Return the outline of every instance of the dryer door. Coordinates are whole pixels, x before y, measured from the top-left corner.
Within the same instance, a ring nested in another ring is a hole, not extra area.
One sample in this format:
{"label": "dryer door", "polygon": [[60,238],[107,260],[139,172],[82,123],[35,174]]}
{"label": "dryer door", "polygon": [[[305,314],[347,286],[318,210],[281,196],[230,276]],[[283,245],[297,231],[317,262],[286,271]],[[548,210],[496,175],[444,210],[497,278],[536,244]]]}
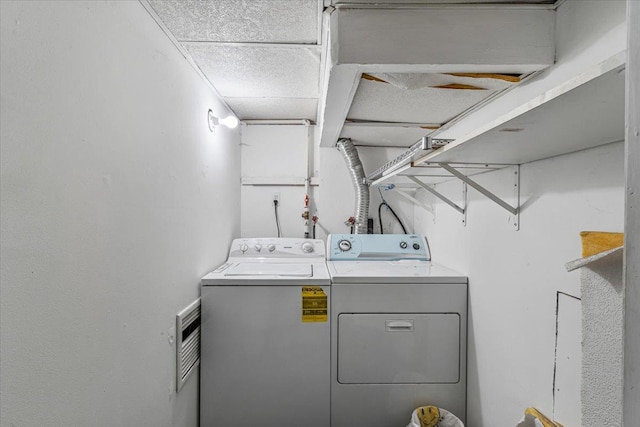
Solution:
{"label": "dryer door", "polygon": [[460,379],[460,315],[453,313],[404,313],[400,314],[386,313],[367,314],[363,313],[343,313],[338,316],[338,382],[345,384],[400,384],[457,383]]}

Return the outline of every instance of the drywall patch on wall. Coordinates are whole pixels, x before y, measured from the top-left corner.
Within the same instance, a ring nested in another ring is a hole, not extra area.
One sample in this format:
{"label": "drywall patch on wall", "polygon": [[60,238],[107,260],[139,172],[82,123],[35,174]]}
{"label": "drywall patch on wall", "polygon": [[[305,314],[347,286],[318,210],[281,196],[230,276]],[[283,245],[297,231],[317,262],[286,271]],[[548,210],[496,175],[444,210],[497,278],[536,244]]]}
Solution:
{"label": "drywall patch on wall", "polygon": [[175,392],[175,313],[199,296],[199,278],[225,260],[230,239],[239,236],[240,178],[239,132],[218,128],[214,136],[207,127],[207,110],[225,115],[229,113],[138,2],[0,2],[1,32],[1,189],[0,340],[0,382],[2,425],[31,426],[47,425],[140,426],[198,426],[198,381],[188,382],[177,396]]}

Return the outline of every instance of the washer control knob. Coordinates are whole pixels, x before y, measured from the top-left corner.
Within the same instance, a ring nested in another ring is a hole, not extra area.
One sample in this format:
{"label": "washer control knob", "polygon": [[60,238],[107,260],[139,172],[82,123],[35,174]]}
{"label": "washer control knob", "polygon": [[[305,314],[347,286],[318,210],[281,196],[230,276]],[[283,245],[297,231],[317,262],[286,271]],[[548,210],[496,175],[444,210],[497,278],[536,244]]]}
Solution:
{"label": "washer control knob", "polygon": [[240,249],[242,253],[246,252],[248,249],[248,245],[246,244],[241,244]]}
{"label": "washer control knob", "polygon": [[275,244],[269,244],[268,247],[269,252],[271,252],[275,251],[276,247]]}
{"label": "washer control knob", "polygon": [[351,243],[347,240],[341,240],[338,242],[338,246],[341,251],[349,251],[352,247]]}
{"label": "washer control knob", "polygon": [[313,243],[309,242],[304,242],[301,247],[303,252],[306,253],[311,253],[314,251],[314,247]]}
{"label": "washer control knob", "polygon": [[406,241],[402,241],[400,242],[400,246],[402,249],[406,249],[408,245]]}
{"label": "washer control knob", "polygon": [[262,248],[262,245],[260,244],[256,244],[254,247],[254,249],[258,252],[260,252]]}
{"label": "washer control knob", "polygon": [[420,249],[420,245],[418,243],[414,243],[413,245],[413,249],[418,250]]}

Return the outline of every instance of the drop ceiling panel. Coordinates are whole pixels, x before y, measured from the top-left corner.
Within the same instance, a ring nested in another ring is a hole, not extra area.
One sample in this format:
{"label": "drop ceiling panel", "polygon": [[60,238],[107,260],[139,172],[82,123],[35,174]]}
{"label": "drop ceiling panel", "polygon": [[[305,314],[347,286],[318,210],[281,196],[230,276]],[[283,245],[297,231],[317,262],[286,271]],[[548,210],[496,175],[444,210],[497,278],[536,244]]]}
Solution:
{"label": "drop ceiling panel", "polygon": [[184,43],[185,48],[192,56],[203,72],[223,97],[235,97],[318,98],[320,54],[316,47],[307,47],[241,46],[204,43]]}
{"label": "drop ceiling panel", "polygon": [[264,120],[277,119],[307,119],[316,121],[318,98],[240,98],[228,97],[224,99],[230,107],[241,120],[260,119]]}
{"label": "drop ceiling panel", "polygon": [[274,43],[301,43],[314,44],[318,43],[318,0],[261,0],[257,1],[237,0],[220,1],[216,0],[149,0],[150,4],[161,19],[179,41],[251,42]]}
{"label": "drop ceiling panel", "polygon": [[397,147],[408,148],[424,136],[433,132],[433,130],[416,127],[378,126],[372,126],[350,125],[346,122],[339,137],[344,138],[351,138],[355,145],[361,145],[391,147]]}
{"label": "drop ceiling panel", "polygon": [[354,120],[361,120],[391,122],[431,123],[445,123],[486,98],[496,92],[489,90],[470,90],[427,88],[411,90],[402,89],[390,84],[361,79],[347,118]]}

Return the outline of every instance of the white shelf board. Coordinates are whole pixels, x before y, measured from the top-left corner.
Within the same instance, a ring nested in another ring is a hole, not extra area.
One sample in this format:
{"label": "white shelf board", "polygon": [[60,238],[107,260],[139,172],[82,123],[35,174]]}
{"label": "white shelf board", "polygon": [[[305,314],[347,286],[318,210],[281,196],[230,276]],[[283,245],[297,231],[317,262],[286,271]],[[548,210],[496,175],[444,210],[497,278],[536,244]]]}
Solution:
{"label": "white shelf board", "polygon": [[426,162],[449,163],[488,163],[521,164],[569,153],[610,143],[624,140],[625,124],[625,89],[624,60],[617,56],[600,65],[598,69],[585,72],[571,81],[539,96],[511,113],[507,120],[498,119],[477,132],[416,160],[414,164]]}

